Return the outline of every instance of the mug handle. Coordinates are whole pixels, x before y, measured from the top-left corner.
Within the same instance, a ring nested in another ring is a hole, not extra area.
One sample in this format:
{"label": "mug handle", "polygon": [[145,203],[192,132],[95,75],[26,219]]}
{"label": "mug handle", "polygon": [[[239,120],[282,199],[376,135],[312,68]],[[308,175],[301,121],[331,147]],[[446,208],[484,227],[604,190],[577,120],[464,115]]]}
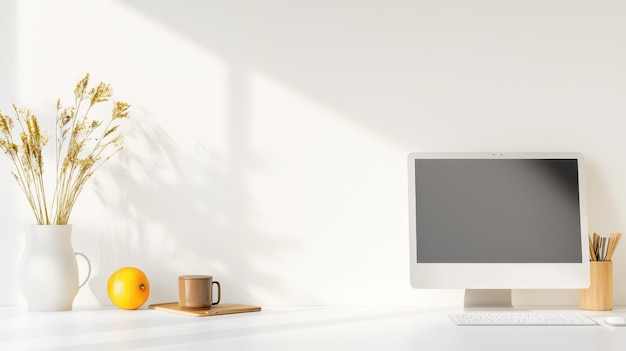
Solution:
{"label": "mug handle", "polygon": [[212,302],[212,305],[218,305],[221,299],[221,286],[219,282],[217,281],[213,281],[212,284],[217,284],[218,290],[217,289],[218,294],[217,295],[218,297],[216,302]]}
{"label": "mug handle", "polygon": [[86,260],[88,267],[88,271],[87,276],[82,283],[78,286],[79,289],[85,285],[90,277],[91,273],[91,265],[90,261],[87,257],[87,256],[82,253],[78,252],[75,252],[75,256],[81,256]]}

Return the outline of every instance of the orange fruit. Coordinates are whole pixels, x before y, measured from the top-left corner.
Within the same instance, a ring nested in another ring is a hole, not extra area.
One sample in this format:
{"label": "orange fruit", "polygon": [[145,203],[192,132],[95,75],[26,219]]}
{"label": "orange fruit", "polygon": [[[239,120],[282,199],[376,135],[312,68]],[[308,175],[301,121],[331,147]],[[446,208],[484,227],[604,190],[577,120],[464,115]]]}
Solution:
{"label": "orange fruit", "polygon": [[123,267],[112,274],[108,279],[107,288],[108,295],[113,304],[122,309],[133,310],[142,306],[148,300],[150,288],[149,282],[144,272],[137,268],[133,267]]}

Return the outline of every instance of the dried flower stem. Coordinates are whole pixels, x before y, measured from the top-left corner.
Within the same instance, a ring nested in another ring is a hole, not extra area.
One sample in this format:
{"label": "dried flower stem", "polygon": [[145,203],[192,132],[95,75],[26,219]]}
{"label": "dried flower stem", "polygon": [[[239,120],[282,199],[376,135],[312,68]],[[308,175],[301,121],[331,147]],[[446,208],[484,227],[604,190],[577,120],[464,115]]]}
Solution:
{"label": "dried flower stem", "polygon": [[[103,129],[101,120],[89,120],[88,115],[94,105],[108,101],[114,93],[109,85],[102,83],[93,88],[88,89],[89,73],[77,83],[74,92],[74,105],[66,108],[58,100],[55,137],[56,143],[56,180],[51,209],[49,213],[43,178],[44,167],[42,149],[49,140],[40,130],[37,118],[28,110],[24,110],[14,106],[15,113],[21,129],[19,133],[21,145],[15,143],[13,133],[13,120],[0,112],[0,149],[4,150],[16,168],[12,173],[20,188],[26,196],[36,218],[38,224],[67,224],[74,205],[85,184],[97,169],[123,148],[123,135],[119,129],[119,119],[128,118],[129,105],[124,102],[115,102],[111,118]],[[83,102],[88,102],[86,109],[82,113]]]}

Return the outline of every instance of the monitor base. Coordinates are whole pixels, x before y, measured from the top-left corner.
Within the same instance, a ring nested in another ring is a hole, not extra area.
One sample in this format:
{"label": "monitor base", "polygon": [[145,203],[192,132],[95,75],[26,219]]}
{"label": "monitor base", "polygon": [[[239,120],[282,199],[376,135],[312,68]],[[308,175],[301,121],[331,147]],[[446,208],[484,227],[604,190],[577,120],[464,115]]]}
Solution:
{"label": "monitor base", "polygon": [[512,300],[512,293],[511,289],[465,289],[464,306],[465,309],[487,308],[491,309],[495,308],[500,309],[513,309]]}

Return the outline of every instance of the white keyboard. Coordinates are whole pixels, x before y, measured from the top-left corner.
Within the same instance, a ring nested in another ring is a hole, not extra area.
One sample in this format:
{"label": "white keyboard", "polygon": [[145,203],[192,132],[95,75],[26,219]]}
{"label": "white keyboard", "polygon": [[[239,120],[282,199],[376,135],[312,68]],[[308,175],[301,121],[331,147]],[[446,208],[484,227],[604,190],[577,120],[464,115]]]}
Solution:
{"label": "white keyboard", "polygon": [[458,314],[452,314],[449,316],[458,326],[593,326],[598,325],[595,321],[582,313],[568,312],[466,312]]}

